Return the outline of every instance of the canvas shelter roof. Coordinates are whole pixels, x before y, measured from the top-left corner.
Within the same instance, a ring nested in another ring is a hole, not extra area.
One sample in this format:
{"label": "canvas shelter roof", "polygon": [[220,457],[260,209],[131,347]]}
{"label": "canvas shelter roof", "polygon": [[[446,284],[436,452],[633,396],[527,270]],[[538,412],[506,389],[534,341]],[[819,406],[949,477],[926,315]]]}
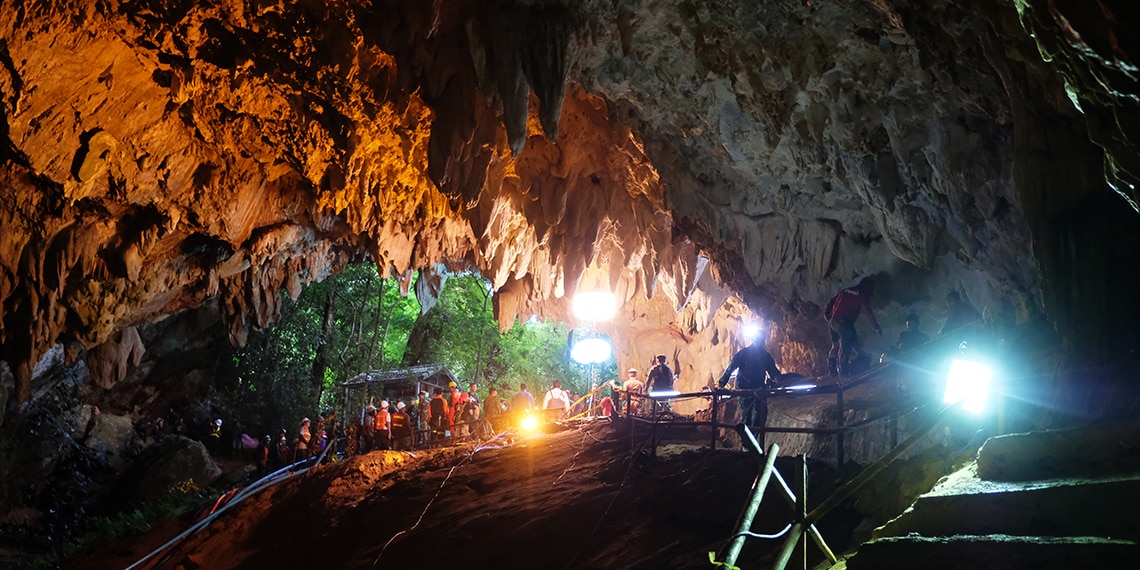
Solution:
{"label": "canvas shelter roof", "polygon": [[424,384],[433,387],[446,388],[449,382],[459,383],[455,376],[448,370],[444,364],[436,363],[394,369],[363,372],[345,381],[342,386],[347,389],[357,389],[372,385],[394,383],[405,384],[409,383]]}

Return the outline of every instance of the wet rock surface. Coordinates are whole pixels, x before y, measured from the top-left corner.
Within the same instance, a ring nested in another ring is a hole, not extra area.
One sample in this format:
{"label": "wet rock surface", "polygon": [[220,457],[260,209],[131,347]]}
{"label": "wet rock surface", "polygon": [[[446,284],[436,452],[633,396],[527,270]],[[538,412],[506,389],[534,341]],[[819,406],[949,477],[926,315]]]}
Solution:
{"label": "wet rock surface", "polygon": [[[605,422],[560,432],[521,439],[509,446],[497,441],[476,451],[469,446],[408,454],[376,452],[326,467],[258,494],[223,514],[214,524],[170,553],[173,564],[206,564],[221,568],[320,563],[347,568],[412,564],[449,565],[459,555],[473,567],[508,567],[532,565],[584,568],[621,566],[689,568],[708,567],[708,551],[717,551],[732,532],[759,466],[754,455],[735,451],[710,452],[693,446],[660,447],[656,459],[637,458],[625,436]],[[110,568],[128,566],[160,542],[157,536],[144,536],[108,546],[73,562],[71,568]],[[820,525],[833,547],[843,549],[853,526],[865,518],[878,524],[890,516],[880,509],[863,510],[846,506]],[[752,528],[757,532],[774,532],[786,525],[789,510],[772,486]],[[834,488],[834,470],[811,463],[812,505]],[[752,539],[746,544],[743,559],[760,564],[773,559],[779,541]],[[790,476],[795,458],[781,458],[776,465]],[[869,495],[865,503],[872,507],[880,502]],[[450,548],[438,547],[445,536]]]}
{"label": "wet rock surface", "polygon": [[[278,318],[282,297],[364,258],[403,284],[439,282],[450,272],[477,270],[493,284],[500,326],[535,315],[567,320],[569,296],[581,289],[609,289],[622,304],[617,320],[600,328],[615,337],[619,368],[642,365],[653,354],[671,354],[682,391],[709,384],[742,341],[740,323],[764,317],[780,368],[810,376],[823,372],[828,333],[820,309],[836,290],[868,275],[878,282],[875,307],[888,332],[880,339],[858,325],[871,353],[882,351],[911,311],[936,328],[947,292],[960,291],[1003,333],[1019,323],[1030,332],[1003,338],[1019,346],[1027,378],[1046,368],[1134,359],[1140,303],[1133,290],[1137,275],[1138,49],[1127,33],[1140,18],[1127,0],[1104,0],[1088,11],[1073,3],[1031,0],[800,2],[562,1],[227,3],[84,0],[56,6],[14,1],[0,6],[0,361],[0,471],[6,486],[0,504],[7,517],[66,533],[80,514],[148,441],[129,431],[181,403],[193,430],[209,416],[203,396],[218,341],[237,346]],[[1066,398],[1052,377],[1033,389],[1044,403]],[[1130,399],[1095,384],[1087,397],[1126,407]],[[853,449],[872,457],[881,439],[852,439]],[[1135,368],[1121,367],[1089,378],[1135,379]],[[795,422],[828,415],[821,409],[794,411]],[[855,410],[852,422],[876,413],[871,404]],[[439,288],[415,288],[426,306]]]}
{"label": "wet rock surface", "polygon": [[[142,349],[131,328],[216,297],[233,344],[277,318],[279,289],[294,294],[363,255],[398,275],[476,269],[493,282],[501,325],[532,314],[566,317],[565,296],[584,286],[614,289],[625,305],[621,338],[701,333],[722,340],[740,318],[759,313],[811,346],[827,342],[820,326],[801,328],[836,289],[869,274],[881,278],[879,309],[893,321],[914,309],[934,323],[943,295],[955,289],[1003,320],[1025,321],[1043,305],[1066,336],[1105,357],[1134,346],[1137,306],[1118,284],[1131,281],[1135,202],[1130,186],[1138,154],[1126,128],[1137,119],[1133,44],[1115,39],[1134,12],[1116,2],[1097,18],[1042,2],[856,2],[847,4],[732,1],[709,6],[678,2],[480,2],[452,6],[394,1],[323,6],[237,3],[156,8],[147,2],[77,3],[44,11],[5,6],[0,81],[3,121],[0,354],[15,378],[15,401],[28,399],[33,366],[59,340],[86,348],[96,380],[109,387]],[[685,361],[725,360],[715,342],[684,342]],[[663,292],[679,315],[667,326],[641,320],[660,309],[646,300]],[[819,360],[791,350],[794,367],[819,371]],[[638,358],[635,341],[622,341],[621,358]]]}

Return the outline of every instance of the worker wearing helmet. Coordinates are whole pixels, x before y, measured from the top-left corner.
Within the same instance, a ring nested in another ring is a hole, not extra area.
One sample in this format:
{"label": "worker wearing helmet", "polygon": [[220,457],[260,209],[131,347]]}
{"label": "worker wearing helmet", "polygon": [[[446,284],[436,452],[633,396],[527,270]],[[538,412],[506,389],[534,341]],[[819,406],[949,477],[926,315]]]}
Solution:
{"label": "worker wearing helmet", "polygon": [[306,460],[309,458],[309,444],[311,439],[310,428],[310,419],[306,417],[302,420],[296,444],[294,448],[294,462]]}
{"label": "worker wearing helmet", "polygon": [[463,392],[459,390],[457,384],[454,382],[449,382],[449,398],[448,396],[449,409],[448,422],[449,430],[454,430],[457,414],[461,408],[462,400],[464,396]]}
{"label": "worker wearing helmet", "polygon": [[392,448],[396,450],[401,450],[410,449],[411,445],[411,434],[410,419],[409,415],[406,411],[406,404],[402,401],[397,403],[395,411],[391,415],[391,424]]}
{"label": "worker wearing helmet", "polygon": [[391,415],[389,411],[389,404],[386,400],[381,402],[380,408],[377,412],[374,429],[375,449],[386,450],[391,450]]}

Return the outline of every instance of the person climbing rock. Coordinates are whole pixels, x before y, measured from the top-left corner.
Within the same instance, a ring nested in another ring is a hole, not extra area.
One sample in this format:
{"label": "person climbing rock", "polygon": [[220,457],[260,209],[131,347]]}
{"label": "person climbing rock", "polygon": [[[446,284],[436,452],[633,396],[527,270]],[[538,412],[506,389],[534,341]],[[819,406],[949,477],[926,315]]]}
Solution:
{"label": "person climbing rock", "polygon": [[977,309],[970,303],[962,299],[961,295],[956,290],[947,295],[947,317],[937,335],[939,337],[956,332],[969,325],[976,323],[981,319],[981,315]]}
{"label": "person climbing rock", "polygon": [[831,376],[847,377],[850,372],[850,355],[853,351],[858,359],[869,359],[868,355],[863,351],[854,324],[860,314],[865,314],[880,336],[883,333],[871,307],[874,286],[872,278],[866,277],[855,287],[843,289],[829,301],[825,309],[825,316],[828,320],[832,345],[828,357],[828,371]]}

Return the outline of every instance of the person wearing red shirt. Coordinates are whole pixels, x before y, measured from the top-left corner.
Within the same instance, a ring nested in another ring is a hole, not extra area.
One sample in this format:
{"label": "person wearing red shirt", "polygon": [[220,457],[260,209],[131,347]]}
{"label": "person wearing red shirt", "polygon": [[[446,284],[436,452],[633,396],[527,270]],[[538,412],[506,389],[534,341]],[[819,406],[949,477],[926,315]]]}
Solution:
{"label": "person wearing red shirt", "polygon": [[828,319],[832,344],[828,358],[829,375],[847,377],[850,370],[849,354],[854,351],[858,359],[866,356],[862,348],[854,324],[860,314],[865,314],[880,336],[882,332],[871,307],[871,299],[873,295],[873,281],[869,277],[863,279],[857,286],[841,290],[827,305],[824,316]]}

